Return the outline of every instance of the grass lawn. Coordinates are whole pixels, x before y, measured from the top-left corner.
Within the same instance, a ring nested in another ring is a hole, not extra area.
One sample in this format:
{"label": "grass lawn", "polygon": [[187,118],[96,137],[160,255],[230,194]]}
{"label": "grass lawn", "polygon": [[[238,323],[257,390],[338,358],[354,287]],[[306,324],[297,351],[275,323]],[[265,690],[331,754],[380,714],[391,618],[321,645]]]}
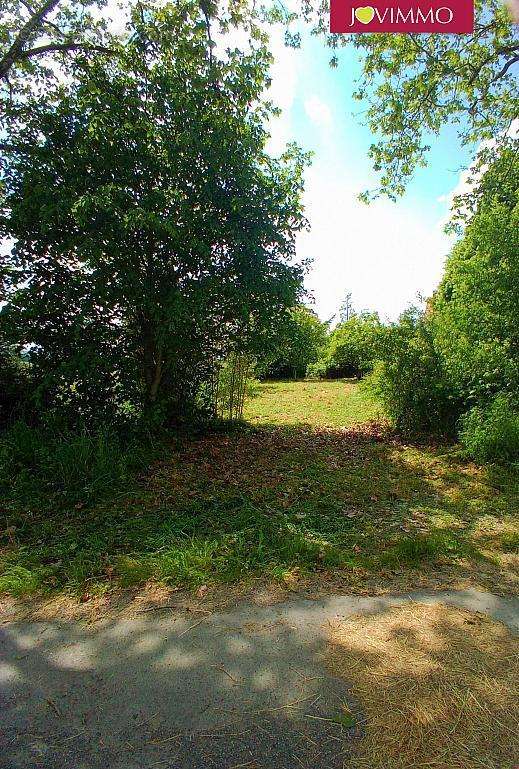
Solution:
{"label": "grass lawn", "polygon": [[250,398],[245,407],[245,418],[253,425],[290,425],[307,424],[316,427],[341,427],[364,423],[381,417],[381,409],[367,391],[354,380],[337,380],[335,381],[297,381],[266,382],[259,385],[256,397]]}
{"label": "grass lawn", "polygon": [[63,591],[92,596],[114,588],[160,583],[172,586],[194,587],[261,577],[293,587],[311,582],[361,592],[407,588],[421,585],[474,584],[506,592],[517,591],[519,554],[519,471],[510,467],[480,467],[463,459],[456,447],[444,445],[409,445],[395,438],[384,426],[371,422],[378,408],[357,382],[268,382],[247,406],[248,425],[227,433],[216,433],[173,447],[134,484],[103,502],[66,504],[56,496],[34,504],[6,501],[7,524],[0,556],[0,591],[18,595]]}

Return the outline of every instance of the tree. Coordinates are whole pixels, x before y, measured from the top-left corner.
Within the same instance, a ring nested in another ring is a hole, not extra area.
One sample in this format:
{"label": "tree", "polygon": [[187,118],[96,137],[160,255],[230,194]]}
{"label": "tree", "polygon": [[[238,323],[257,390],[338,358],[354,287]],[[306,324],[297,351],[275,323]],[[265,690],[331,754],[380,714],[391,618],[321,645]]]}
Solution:
{"label": "tree", "polygon": [[[481,202],[447,260],[444,276],[425,313],[407,313],[385,334],[379,354],[382,363],[378,370],[379,391],[389,414],[400,428],[410,431],[453,431],[462,419],[462,435],[467,446],[477,446],[486,430],[490,431],[492,449],[498,457],[511,435],[516,451],[519,395],[519,334],[517,324],[519,308],[519,165],[517,157],[506,150],[481,179]],[[507,407],[510,411],[510,421],[503,417]]]}
{"label": "tree", "polygon": [[351,292],[347,293],[343,302],[340,307],[339,314],[340,323],[344,323],[350,320],[350,319],[355,313],[352,304],[352,296]]}
{"label": "tree", "polygon": [[350,314],[349,318],[342,320],[329,336],[326,345],[321,352],[320,360],[312,370],[312,374],[319,376],[332,378],[354,376],[361,377],[371,371],[378,354],[379,341],[384,330],[377,313],[363,312],[358,314]]}
{"label": "tree", "polygon": [[261,356],[257,370],[260,376],[270,378],[301,378],[305,376],[308,366],[317,361],[322,348],[326,341],[328,324],[322,322],[314,311],[303,305],[299,305],[290,309],[280,324],[274,342],[273,349],[265,356]]}
{"label": "tree", "polygon": [[482,199],[477,211],[468,224],[462,238],[455,246],[446,263],[445,274],[431,304],[431,320],[434,324],[436,348],[440,351],[451,386],[467,406],[476,403],[486,402],[498,393],[504,392],[519,397],[519,329],[517,323],[519,313],[519,159],[507,150],[485,175],[482,181]]}
{"label": "tree", "polygon": [[[370,153],[375,169],[381,173],[380,187],[363,197],[383,193],[394,199],[403,194],[410,179],[418,167],[425,165],[431,136],[438,135],[444,125],[455,124],[461,144],[471,144],[489,140],[503,142],[512,122],[519,116],[519,90],[517,86],[517,75],[519,67],[519,35],[507,7],[499,0],[477,0],[474,33],[469,35],[419,34],[380,34],[328,35],[328,11],[311,0],[307,0],[303,5],[303,14],[327,40],[333,50],[341,46],[354,47],[362,56],[362,71],[355,97],[367,104],[366,122],[378,140],[371,145]],[[492,157],[496,157],[502,148],[498,147]],[[331,64],[336,65],[338,60],[335,54]],[[487,144],[487,156],[484,162],[489,165]]]}
{"label": "tree", "polygon": [[107,39],[105,26],[101,18],[96,19],[91,10],[92,6],[104,5],[103,0],[45,0],[34,6],[24,1],[0,0],[0,80],[9,86],[11,74],[22,72],[34,76],[38,67],[51,56],[72,54],[78,52],[112,54],[113,50],[108,45],[104,44]]}
{"label": "tree", "polygon": [[133,12],[130,37],[113,59],[95,59],[88,68],[80,65],[68,83],[58,86],[52,98],[35,98],[10,128],[0,235],[16,241],[12,251],[9,300],[2,313],[12,343],[29,351],[42,406],[68,413],[70,418],[99,419],[130,410],[170,422],[178,420],[195,404],[219,361],[229,350],[254,352],[301,291],[302,269],[293,263],[295,234],[305,225],[301,207],[302,171],[307,158],[293,145],[277,160],[265,153],[267,136],[264,125],[271,108],[262,101],[270,58],[261,41],[246,55],[235,49],[217,58],[208,40],[206,18],[195,1],[186,0],[160,9],[142,6]]}

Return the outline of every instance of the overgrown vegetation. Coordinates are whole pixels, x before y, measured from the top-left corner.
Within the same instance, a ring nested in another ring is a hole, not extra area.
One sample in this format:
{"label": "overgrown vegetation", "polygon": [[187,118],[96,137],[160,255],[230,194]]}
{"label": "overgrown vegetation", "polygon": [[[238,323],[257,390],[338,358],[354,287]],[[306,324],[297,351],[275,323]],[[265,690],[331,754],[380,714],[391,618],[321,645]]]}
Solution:
{"label": "overgrown vegetation", "polygon": [[[15,243],[2,274],[8,303],[1,309],[2,344],[26,364],[25,410],[33,421],[83,428],[129,421],[150,427],[173,427],[214,410],[210,398],[216,373],[229,354],[251,355],[268,348],[270,337],[302,292],[302,267],[294,262],[296,235],[305,224],[301,205],[302,173],[307,157],[293,144],[277,159],[266,153],[267,122],[274,109],[265,97],[270,57],[263,38],[251,38],[250,44],[216,54],[205,14],[195,0],[160,6],[142,4],[131,9],[128,33],[116,42],[113,55],[71,61],[66,81],[47,80],[41,92],[38,88],[7,104],[5,130],[9,140],[3,145],[1,237]],[[223,25],[242,23],[230,12],[220,20]]]}
{"label": "overgrown vegetation", "polygon": [[152,458],[160,453],[160,443],[151,441],[150,436],[145,434],[117,433],[108,429],[79,433],[73,430],[48,431],[43,428],[33,427],[22,421],[18,421],[2,433],[0,441],[0,490],[12,502],[20,506],[36,504],[53,505],[60,509],[69,505],[86,505],[125,489],[135,478],[136,474],[144,469]]}
{"label": "overgrown vegetation", "polygon": [[[467,140],[494,139],[478,159],[476,188],[456,217],[468,223],[448,260],[444,278],[425,312],[409,310],[395,324],[382,324],[375,313],[351,314],[350,297],[334,330],[303,304],[303,266],[295,261],[296,237],[306,225],[302,207],[303,173],[309,157],[292,143],[277,159],[267,152],[268,123],[276,111],[267,98],[270,57],[257,10],[244,3],[130,3],[127,30],[119,35],[73,0],[61,0],[37,9],[8,2],[0,26],[0,239],[9,246],[0,271],[0,485],[3,515],[0,588],[17,595],[60,589],[89,593],[154,580],[179,586],[265,575],[290,583],[306,573],[339,574],[353,587],[412,569],[425,579],[432,567],[510,587],[517,540],[519,421],[519,224],[517,139],[507,125],[517,105],[509,70],[518,51],[506,13],[493,2],[478,5],[476,38],[460,42],[447,35],[417,50],[414,39],[365,35],[355,44],[366,51],[366,86],[378,101],[368,112],[383,134],[371,150],[386,194],[401,195],[414,168],[423,162],[422,128],[437,132],[447,117],[470,116]],[[407,445],[401,441],[417,434],[460,438],[466,456],[509,464],[476,467],[462,457],[458,446]],[[240,47],[214,46],[213,31],[223,34],[236,27],[248,41]],[[305,382],[253,382],[252,376],[311,379]],[[255,390],[245,414],[253,426],[240,423],[244,398]],[[342,379],[369,375],[370,388]],[[430,104],[444,83],[443,106]],[[288,20],[278,8],[270,20]],[[381,426],[382,411],[393,426]]]}
{"label": "overgrown vegetation", "polygon": [[384,330],[376,313],[362,312],[340,322],[329,335],[325,343],[322,347],[320,356],[317,362],[308,366],[307,375],[312,378],[341,378],[355,376],[359,378],[371,372],[379,354],[379,350]]}
{"label": "overgrown vegetation", "polygon": [[519,169],[517,155],[507,150],[487,171],[481,184],[482,195],[476,211],[447,261],[445,274],[425,313],[408,312],[383,335],[375,381],[376,390],[397,427],[408,433],[419,432],[455,434],[457,428],[467,451],[480,460],[518,460],[519,444],[517,438],[517,399],[519,395],[519,341],[517,320],[519,309]]}
{"label": "overgrown vegetation", "polygon": [[287,378],[304,378],[310,366],[317,361],[327,340],[328,323],[321,322],[316,314],[306,306],[296,306],[288,311],[286,317],[281,321],[269,350],[265,351],[259,358],[256,369],[258,376],[262,378],[282,379]]}
{"label": "overgrown vegetation", "polygon": [[[6,490],[6,523],[0,555],[0,588],[15,595],[69,591],[87,598],[121,586],[140,586],[150,580],[173,586],[196,586],[261,577],[292,585],[310,576],[338,584],[350,590],[370,592],[388,584],[400,587],[466,580],[505,591],[516,588],[517,509],[519,504],[519,476],[511,467],[476,467],[462,459],[455,447],[406,445],[367,421],[376,413],[369,395],[356,382],[264,383],[245,413],[256,425],[191,438],[178,445],[156,446],[145,457],[147,470],[127,466],[123,450],[119,462],[105,462],[105,448],[79,439],[70,449],[66,440],[52,460],[45,455],[26,470],[32,481]],[[68,472],[81,460],[84,468],[100,468],[112,490],[87,484]],[[279,401],[296,404],[280,425]],[[24,440],[10,441],[20,453]],[[39,480],[48,485],[38,494]],[[135,448],[126,446],[131,457]]]}

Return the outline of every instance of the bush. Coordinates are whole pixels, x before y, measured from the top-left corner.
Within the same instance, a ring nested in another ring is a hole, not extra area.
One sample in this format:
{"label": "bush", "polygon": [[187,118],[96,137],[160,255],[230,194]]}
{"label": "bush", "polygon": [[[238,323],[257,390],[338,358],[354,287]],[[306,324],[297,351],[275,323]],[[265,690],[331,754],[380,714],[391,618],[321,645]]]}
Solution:
{"label": "bush", "polygon": [[310,308],[301,305],[292,308],[280,323],[274,339],[271,343],[272,349],[261,356],[257,362],[256,373],[260,379],[295,379],[304,377],[308,366],[316,362],[327,339],[328,324],[320,321],[318,317]]}
{"label": "bush", "polygon": [[482,178],[483,195],[476,205],[461,237],[448,257],[444,276],[433,296],[429,300],[424,314],[409,310],[383,337],[379,356],[383,363],[377,368],[376,389],[396,427],[406,432],[453,433],[462,414],[479,403],[460,423],[463,439],[471,454],[482,459],[511,458],[517,456],[517,412],[511,401],[495,397],[500,393],[510,393],[519,405],[519,333],[517,321],[519,309],[519,167],[516,154],[505,151]]}
{"label": "bush", "polygon": [[27,410],[28,395],[30,390],[27,364],[16,354],[14,350],[0,340],[0,428],[5,427],[15,419],[20,417],[21,413]]}
{"label": "bush", "polygon": [[433,433],[450,434],[454,432],[455,424],[460,412],[460,405],[455,398],[445,376],[440,358],[435,349],[433,336],[426,317],[421,316],[413,309],[402,316],[398,324],[393,325],[385,336],[385,341],[380,351],[381,360],[376,366],[370,382],[376,396],[381,400],[386,412],[397,428],[406,434]]}
{"label": "bush", "polygon": [[320,360],[316,362],[308,365],[306,372],[306,377],[313,380],[326,379],[328,372],[328,367],[325,361]]}
{"label": "bush", "polygon": [[319,360],[308,369],[308,375],[312,378],[338,378],[356,376],[360,378],[372,370],[378,351],[379,343],[384,329],[376,313],[361,313],[338,325],[329,336],[326,345],[323,349]]}
{"label": "bush", "polygon": [[497,460],[506,461],[511,461],[519,459],[519,405],[508,396],[500,394],[487,406],[475,406],[460,418],[460,427],[459,432],[461,443],[472,457],[479,461]]}

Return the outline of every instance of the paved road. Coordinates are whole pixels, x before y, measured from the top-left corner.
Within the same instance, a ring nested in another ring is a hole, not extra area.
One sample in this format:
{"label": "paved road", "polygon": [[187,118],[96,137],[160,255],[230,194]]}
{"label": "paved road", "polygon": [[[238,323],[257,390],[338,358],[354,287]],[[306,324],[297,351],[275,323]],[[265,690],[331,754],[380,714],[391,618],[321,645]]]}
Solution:
{"label": "paved road", "polygon": [[[409,600],[444,602],[489,614],[519,633],[519,599],[502,599],[476,590],[369,598],[334,596],[322,601],[294,601],[267,607],[243,605],[231,612],[206,616],[171,612],[152,612],[91,627],[75,622],[5,623],[0,629],[0,683],[2,690],[0,706],[0,767],[12,769],[148,769],[332,769],[347,766],[353,744],[362,732],[362,716],[345,682],[329,676],[322,662],[328,622],[359,612],[372,613]],[[342,702],[347,702],[357,717],[356,726],[348,729],[330,720],[340,714]]]}

